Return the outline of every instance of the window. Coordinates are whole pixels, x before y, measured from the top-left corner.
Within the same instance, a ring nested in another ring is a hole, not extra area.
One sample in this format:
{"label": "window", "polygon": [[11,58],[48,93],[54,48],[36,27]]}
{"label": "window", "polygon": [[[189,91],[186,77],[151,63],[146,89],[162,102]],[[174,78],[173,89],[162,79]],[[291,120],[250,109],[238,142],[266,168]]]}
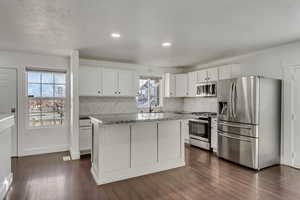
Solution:
{"label": "window", "polygon": [[137,106],[138,108],[142,108],[157,107],[161,106],[161,79],[155,78],[142,78],[142,76],[139,80],[139,90],[138,94],[136,98],[137,102]]}
{"label": "window", "polygon": [[64,124],[65,116],[65,101],[66,93],[65,95],[66,83],[66,74],[59,72],[51,72],[31,71],[27,71],[27,85],[28,107],[28,117],[29,127],[40,127],[59,126]]}

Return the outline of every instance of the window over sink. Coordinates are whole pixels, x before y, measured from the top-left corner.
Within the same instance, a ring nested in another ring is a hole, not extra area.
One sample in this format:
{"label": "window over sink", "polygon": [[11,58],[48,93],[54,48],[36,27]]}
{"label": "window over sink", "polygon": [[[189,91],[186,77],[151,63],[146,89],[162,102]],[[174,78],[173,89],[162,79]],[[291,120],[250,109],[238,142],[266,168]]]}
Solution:
{"label": "window over sink", "polygon": [[136,97],[137,107],[141,109],[145,108],[154,107],[161,107],[162,105],[162,78],[154,77],[140,77],[139,80],[139,89],[138,93]]}
{"label": "window over sink", "polygon": [[27,96],[28,126],[29,128],[40,127],[47,127],[60,126],[64,125],[65,117],[66,90],[66,72],[37,71],[31,70],[27,70]]}

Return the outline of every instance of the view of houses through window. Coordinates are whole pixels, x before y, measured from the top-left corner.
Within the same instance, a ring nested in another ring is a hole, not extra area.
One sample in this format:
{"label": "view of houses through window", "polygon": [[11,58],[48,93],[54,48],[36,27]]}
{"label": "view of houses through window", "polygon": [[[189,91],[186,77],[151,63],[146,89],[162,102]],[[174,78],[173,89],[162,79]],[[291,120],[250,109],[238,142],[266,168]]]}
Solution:
{"label": "view of houses through window", "polygon": [[160,97],[161,83],[160,79],[154,78],[140,78],[139,81],[139,90],[138,94],[136,98],[137,100],[137,104],[138,108],[143,108],[156,107],[160,106]]}
{"label": "view of houses through window", "polygon": [[66,93],[65,95],[66,83],[66,73],[55,72],[27,71],[27,85],[28,107],[28,111],[29,127],[45,127],[57,125],[63,125],[65,118],[65,101]]}

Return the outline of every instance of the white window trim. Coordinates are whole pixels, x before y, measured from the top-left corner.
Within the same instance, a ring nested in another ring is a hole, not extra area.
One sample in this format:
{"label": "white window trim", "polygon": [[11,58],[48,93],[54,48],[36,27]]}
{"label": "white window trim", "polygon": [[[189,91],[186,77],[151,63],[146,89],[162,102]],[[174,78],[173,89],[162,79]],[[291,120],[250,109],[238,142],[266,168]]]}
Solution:
{"label": "white window trim", "polygon": [[[64,129],[68,128],[69,118],[69,75],[68,71],[63,71],[61,72],[65,72],[65,81],[66,79],[65,88],[65,115],[64,122],[62,125],[58,125],[40,126],[34,127],[29,125],[30,120],[29,119],[29,106],[28,87],[28,69],[27,71],[25,67],[24,76],[24,89],[25,103],[24,101],[25,109],[24,115],[25,119],[25,126],[26,130],[32,130],[51,129]],[[47,72],[51,72],[55,73],[56,72],[60,72],[53,70],[53,71],[45,69],[44,71],[43,69],[39,68],[38,67],[36,71]]]}

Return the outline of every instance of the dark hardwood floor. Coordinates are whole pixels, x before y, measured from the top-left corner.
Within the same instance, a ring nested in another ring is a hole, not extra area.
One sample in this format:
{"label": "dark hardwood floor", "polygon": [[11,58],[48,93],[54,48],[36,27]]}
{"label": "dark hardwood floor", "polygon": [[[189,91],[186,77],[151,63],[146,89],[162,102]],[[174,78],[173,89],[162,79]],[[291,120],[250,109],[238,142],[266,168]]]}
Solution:
{"label": "dark hardwood floor", "polygon": [[7,200],[59,200],[63,199],[70,200],[127,200],[152,199],[159,200],[163,199],[182,200],[186,199],[203,200],[230,200],[241,199],[246,200],[250,199],[273,200],[281,199],[288,200],[300,200],[300,171],[286,166],[276,166],[257,172],[219,159],[211,153],[192,147],[186,146],[186,156],[187,166],[171,170],[126,180],[100,186],[96,186],[90,173],[90,161],[88,155],[79,161],[63,161],[61,156],[68,155],[68,152],[35,156],[13,159],[14,182],[7,196]]}

